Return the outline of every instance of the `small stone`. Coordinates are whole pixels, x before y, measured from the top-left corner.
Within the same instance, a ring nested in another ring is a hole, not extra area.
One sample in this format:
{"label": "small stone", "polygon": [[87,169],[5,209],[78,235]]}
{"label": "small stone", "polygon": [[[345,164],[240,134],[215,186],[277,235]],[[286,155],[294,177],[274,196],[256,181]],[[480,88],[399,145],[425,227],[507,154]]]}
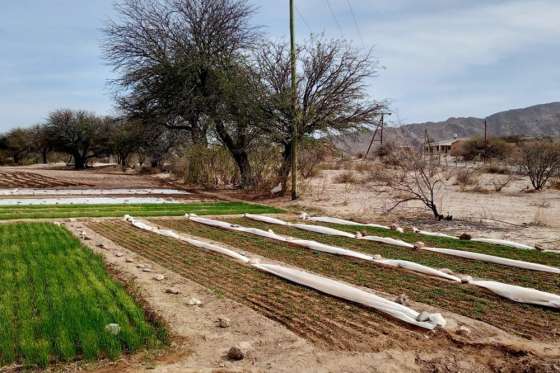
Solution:
{"label": "small stone", "polygon": [[461,281],[461,283],[466,284],[470,283],[473,280],[472,276],[466,275],[457,275]]}
{"label": "small stone", "polygon": [[244,359],[244,354],[239,347],[231,347],[227,354],[227,358],[234,361],[239,361]]}
{"label": "small stone", "polygon": [[421,241],[418,241],[414,243],[414,250],[420,250],[425,247],[425,243]]}
{"label": "small stone", "polygon": [[454,272],[448,268],[442,268],[440,269],[439,270],[439,271],[450,275],[454,275]]}
{"label": "small stone", "polygon": [[99,243],[95,246],[102,249],[105,249],[105,245],[103,243]]}
{"label": "small stone", "polygon": [[126,258],[125,261],[127,263],[133,263],[134,261],[134,260],[130,258]]}
{"label": "small stone", "polygon": [[120,324],[113,323],[105,325],[105,329],[106,331],[113,335],[117,335],[120,333],[121,329],[119,325]]}
{"label": "small stone", "polygon": [[400,227],[395,223],[394,223],[390,225],[390,229],[395,231]]}
{"label": "small stone", "polygon": [[407,295],[405,294],[401,294],[396,298],[395,302],[405,306],[408,306],[409,304],[409,299]]}
{"label": "small stone", "polygon": [[429,321],[430,319],[430,313],[426,312],[428,311],[423,311],[418,315],[417,320],[418,322],[422,322]]}
{"label": "small stone", "polygon": [[158,274],[154,276],[153,279],[157,281],[163,281],[165,278],[166,277],[162,274]]}
{"label": "small stone", "polygon": [[466,233],[462,233],[459,237],[460,240],[471,240],[472,238],[472,236],[470,234]]}
{"label": "small stone", "polygon": [[545,251],[545,249],[542,245],[538,244],[536,244],[535,247],[536,250],[541,252]]}
{"label": "small stone", "polygon": [[152,269],[147,267],[146,267],[142,269],[142,272],[144,272],[148,273],[152,272]]}
{"label": "small stone", "polygon": [[176,295],[180,293],[180,290],[176,288],[168,288],[164,291],[169,294],[173,294]]}
{"label": "small stone", "polygon": [[469,336],[471,334],[471,330],[467,327],[465,326],[461,326],[457,329],[456,333],[462,336]]}
{"label": "small stone", "polygon": [[218,326],[221,328],[227,328],[231,326],[231,320],[225,317],[219,317],[217,321]]}
{"label": "small stone", "polygon": [[115,256],[118,257],[122,257],[125,255],[123,253],[119,252],[115,253]]}
{"label": "small stone", "polygon": [[202,302],[198,299],[194,297],[189,297],[191,298],[187,299],[186,304],[190,306],[198,306],[202,305]]}

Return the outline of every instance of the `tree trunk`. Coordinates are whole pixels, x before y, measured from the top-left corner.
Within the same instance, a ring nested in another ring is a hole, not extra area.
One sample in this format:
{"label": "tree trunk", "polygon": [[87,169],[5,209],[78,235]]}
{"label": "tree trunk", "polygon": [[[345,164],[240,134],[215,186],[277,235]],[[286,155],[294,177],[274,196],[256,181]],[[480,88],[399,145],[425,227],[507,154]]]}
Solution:
{"label": "tree trunk", "polygon": [[78,152],[73,155],[74,159],[74,168],[77,170],[82,170],[86,169],[87,163],[87,157],[85,156],[81,156],[83,155]]}
{"label": "tree trunk", "polygon": [[42,148],[42,163],[44,164],[48,164],[48,149],[44,148],[43,150]]}
{"label": "tree trunk", "polygon": [[281,166],[279,172],[279,180],[282,186],[282,190],[279,195],[285,195],[287,188],[288,181],[291,170],[291,152],[292,142],[284,144],[284,149],[282,153],[283,158]]}
{"label": "tree trunk", "polygon": [[216,124],[216,130],[221,140],[232,156],[239,170],[241,178],[241,187],[245,189],[250,188],[255,186],[255,181],[247,152],[244,145],[236,144],[227,131],[222,123],[220,122]]}

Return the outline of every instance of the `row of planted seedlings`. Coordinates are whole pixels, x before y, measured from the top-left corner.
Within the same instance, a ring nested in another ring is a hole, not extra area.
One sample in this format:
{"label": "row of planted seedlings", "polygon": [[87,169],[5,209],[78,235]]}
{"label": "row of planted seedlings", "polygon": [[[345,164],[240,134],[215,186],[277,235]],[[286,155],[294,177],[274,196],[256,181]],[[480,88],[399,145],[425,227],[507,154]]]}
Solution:
{"label": "row of planted seedlings", "polygon": [[[325,348],[358,351],[377,351],[398,346],[405,348],[413,348],[425,345],[425,331],[411,326],[357,304],[347,302],[289,282],[240,263],[227,257],[200,249],[178,240],[138,229],[123,221],[101,221],[89,223],[89,227],[114,242],[155,262],[160,264],[205,287],[210,289],[218,296],[225,296],[244,304],[271,319],[279,322],[295,333]],[[456,343],[442,335],[438,335],[442,345]]]}
{"label": "row of planted seedlings", "polygon": [[[558,337],[555,333],[560,325],[560,312],[542,307],[512,302],[483,289],[472,286],[453,283],[397,268],[387,268],[357,259],[343,258],[329,254],[311,251],[288,243],[279,242],[243,233],[222,230],[185,220],[154,220],[158,224],[194,235],[219,241],[268,258],[285,262],[321,274],[346,281],[350,283],[395,295],[405,294],[413,300],[486,322],[509,332],[526,337],[550,341]],[[557,275],[528,271],[442,255],[429,253],[418,252],[377,243],[354,240],[350,238],[327,236],[290,227],[274,226],[242,218],[230,218],[226,221],[244,226],[266,229],[272,229],[277,233],[343,247],[372,254],[379,254],[387,258],[395,259],[400,258],[417,262],[438,268],[446,267],[459,272],[483,278],[507,282],[511,282],[511,276],[515,276],[520,285],[534,287],[553,292],[557,287]]]}

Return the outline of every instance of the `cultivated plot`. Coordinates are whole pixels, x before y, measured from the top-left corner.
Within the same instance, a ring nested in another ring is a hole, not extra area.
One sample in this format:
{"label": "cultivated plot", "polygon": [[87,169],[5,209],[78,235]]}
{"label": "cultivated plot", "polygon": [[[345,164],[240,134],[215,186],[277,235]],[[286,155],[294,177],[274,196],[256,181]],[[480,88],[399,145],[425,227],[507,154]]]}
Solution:
{"label": "cultivated plot", "polygon": [[191,203],[155,204],[103,205],[65,205],[43,206],[0,206],[0,220],[17,219],[73,218],[90,217],[121,217],[127,214],[138,216],[179,216],[189,213],[193,213],[203,215],[213,215],[240,214],[245,212],[260,213],[278,213],[283,211],[269,206],[239,202],[195,202]]}
{"label": "cultivated plot", "polygon": [[0,171],[0,188],[41,188],[86,186],[89,184],[68,181],[42,175],[35,173],[19,171]]}
{"label": "cultivated plot", "polygon": [[166,339],[165,330],[155,321],[151,320],[119,284],[110,279],[100,258],[82,246],[79,241],[63,228],[48,223],[1,224],[0,232],[0,365],[46,366],[50,363],[73,361],[79,359],[117,358],[121,353],[131,353],[143,348],[162,346]]}
{"label": "cultivated plot", "polygon": [[[407,294],[412,300],[432,305],[438,308],[486,322],[510,333],[519,335],[523,337],[545,341],[557,340],[560,327],[560,313],[556,310],[511,302],[482,289],[471,286],[447,282],[426,276],[398,269],[380,267],[367,262],[321,253],[243,233],[222,230],[183,220],[157,220],[156,223],[197,236],[216,240],[265,257],[300,267],[329,277],[343,280],[353,284],[388,293],[397,296],[403,293]],[[310,238],[312,233],[299,231],[293,228],[284,228],[275,230],[290,235]],[[237,220],[230,218],[230,222],[267,228],[266,224],[255,222],[249,223],[247,219]],[[326,242],[332,244],[336,243],[328,237]],[[366,247],[373,248],[376,244],[368,243]],[[500,267],[495,272],[500,273]]]}

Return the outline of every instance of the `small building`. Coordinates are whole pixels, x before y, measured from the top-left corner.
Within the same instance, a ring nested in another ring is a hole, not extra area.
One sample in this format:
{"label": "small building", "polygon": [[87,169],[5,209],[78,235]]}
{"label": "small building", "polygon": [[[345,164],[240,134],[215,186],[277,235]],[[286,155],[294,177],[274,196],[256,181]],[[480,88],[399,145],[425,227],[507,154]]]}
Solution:
{"label": "small building", "polygon": [[424,151],[428,153],[435,154],[448,154],[451,152],[452,148],[456,148],[458,144],[464,141],[465,139],[454,137],[453,139],[443,140],[435,142],[429,142],[424,145]]}

